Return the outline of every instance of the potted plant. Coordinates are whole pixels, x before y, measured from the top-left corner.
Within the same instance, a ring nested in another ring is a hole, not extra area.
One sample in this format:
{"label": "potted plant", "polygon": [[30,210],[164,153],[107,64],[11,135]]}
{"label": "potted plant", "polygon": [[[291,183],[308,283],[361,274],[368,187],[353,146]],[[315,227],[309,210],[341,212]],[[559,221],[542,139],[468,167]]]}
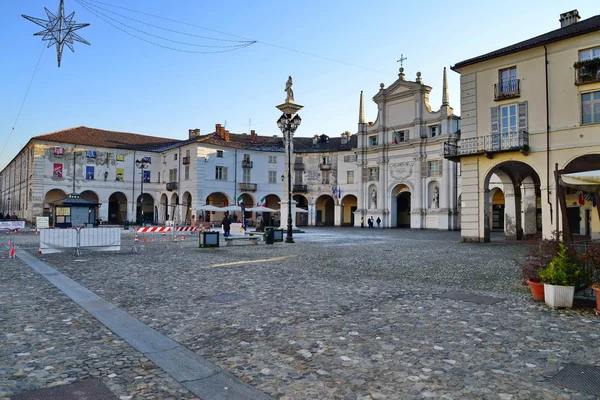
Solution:
{"label": "potted plant", "polygon": [[569,253],[569,250],[565,244],[560,242],[557,254],[547,266],[538,272],[538,275],[544,284],[544,295],[546,304],[553,308],[571,308],[573,304],[573,299],[575,290],[575,286],[581,273],[581,267]]}
{"label": "potted plant", "polygon": [[542,281],[538,275],[539,271],[548,266],[557,253],[559,248],[559,241],[556,234],[553,239],[547,239],[541,240],[537,246],[530,248],[524,258],[516,260],[515,263],[521,269],[523,281],[523,285],[528,285],[531,290],[534,300],[540,301],[544,301],[544,287]]}
{"label": "potted plant", "polygon": [[582,257],[582,261],[586,263],[587,267],[589,282],[594,282],[591,286],[595,293],[596,299],[596,312],[600,314],[600,242],[591,242],[586,246],[586,250]]}

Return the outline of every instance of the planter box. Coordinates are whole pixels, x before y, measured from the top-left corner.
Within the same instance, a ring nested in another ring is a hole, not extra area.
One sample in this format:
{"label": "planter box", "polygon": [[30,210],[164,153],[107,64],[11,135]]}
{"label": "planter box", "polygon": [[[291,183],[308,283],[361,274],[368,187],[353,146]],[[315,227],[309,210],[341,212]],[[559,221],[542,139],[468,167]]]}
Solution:
{"label": "planter box", "polygon": [[575,287],[573,286],[564,286],[552,285],[544,283],[544,291],[545,303],[549,306],[553,308],[572,308],[573,302]]}

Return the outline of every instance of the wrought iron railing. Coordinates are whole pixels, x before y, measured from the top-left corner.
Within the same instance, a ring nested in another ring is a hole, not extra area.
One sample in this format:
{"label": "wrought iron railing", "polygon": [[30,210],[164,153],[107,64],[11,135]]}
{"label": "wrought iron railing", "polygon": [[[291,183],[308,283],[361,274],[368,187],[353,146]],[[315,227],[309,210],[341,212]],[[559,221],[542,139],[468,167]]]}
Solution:
{"label": "wrought iron railing", "polygon": [[323,170],[331,170],[332,167],[330,163],[320,163],[320,169]]}
{"label": "wrought iron railing", "polygon": [[166,183],[166,190],[168,191],[177,190],[179,187],[179,183],[177,182],[170,182]]}
{"label": "wrought iron railing", "polygon": [[455,143],[449,142],[444,142],[444,157],[448,158],[476,154],[490,154],[499,152],[516,151],[529,151],[529,135],[527,131],[515,132],[501,133],[484,136],[479,136],[471,138],[461,139]]}
{"label": "wrought iron railing", "polygon": [[257,184],[255,183],[248,183],[242,182],[244,183],[239,183],[238,186],[240,191],[249,191],[253,192],[257,190]]}
{"label": "wrought iron railing", "polygon": [[253,161],[247,159],[242,161],[242,167],[245,168],[253,168]]}
{"label": "wrought iron railing", "polygon": [[600,82],[600,60],[593,60],[597,63],[587,63],[583,66],[576,68],[576,85],[580,85],[589,83]]}
{"label": "wrought iron railing", "polygon": [[302,185],[294,184],[293,187],[293,192],[307,192],[308,190],[307,185]]}
{"label": "wrought iron railing", "polygon": [[519,97],[520,95],[520,80],[516,78],[512,79],[502,80],[498,83],[494,85],[495,100],[497,101],[502,100]]}

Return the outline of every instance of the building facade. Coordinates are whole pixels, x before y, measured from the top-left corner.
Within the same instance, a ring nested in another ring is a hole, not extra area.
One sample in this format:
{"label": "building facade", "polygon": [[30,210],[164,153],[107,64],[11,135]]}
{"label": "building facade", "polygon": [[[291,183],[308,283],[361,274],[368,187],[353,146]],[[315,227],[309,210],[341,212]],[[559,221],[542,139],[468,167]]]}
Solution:
{"label": "building facade", "polygon": [[598,238],[600,223],[592,194],[577,191],[567,192],[565,198],[559,202],[558,174],[600,169],[600,15],[581,21],[575,9],[560,16],[561,28],[533,38],[456,64],[451,68],[461,74],[461,97],[462,125],[460,140],[447,144],[444,153],[446,159],[461,161],[461,224],[463,241],[489,241],[492,227],[502,228],[507,238],[521,239],[541,232],[544,237],[551,237],[553,231],[564,231],[566,220],[573,233]]}

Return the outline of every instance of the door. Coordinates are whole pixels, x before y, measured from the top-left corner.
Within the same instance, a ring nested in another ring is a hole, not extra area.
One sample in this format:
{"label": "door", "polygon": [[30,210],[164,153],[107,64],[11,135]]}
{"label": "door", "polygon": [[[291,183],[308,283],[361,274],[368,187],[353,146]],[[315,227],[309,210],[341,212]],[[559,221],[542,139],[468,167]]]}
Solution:
{"label": "door", "polygon": [[581,230],[580,225],[580,208],[578,207],[570,207],[568,208],[567,209],[567,215],[570,229],[572,234],[577,235],[579,235]]}

